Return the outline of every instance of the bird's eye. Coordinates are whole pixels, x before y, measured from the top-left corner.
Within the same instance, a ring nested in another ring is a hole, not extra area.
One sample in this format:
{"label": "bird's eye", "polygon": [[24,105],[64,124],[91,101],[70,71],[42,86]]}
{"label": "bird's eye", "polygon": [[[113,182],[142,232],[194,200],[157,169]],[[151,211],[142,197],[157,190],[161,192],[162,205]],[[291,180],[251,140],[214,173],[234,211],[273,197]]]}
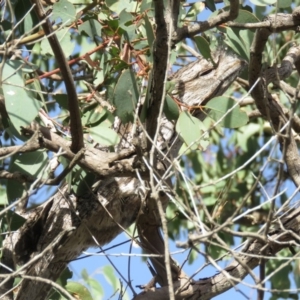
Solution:
{"label": "bird's eye", "polygon": [[199,74],[199,77],[207,75],[212,72],[213,69],[209,69],[205,71],[204,72]]}

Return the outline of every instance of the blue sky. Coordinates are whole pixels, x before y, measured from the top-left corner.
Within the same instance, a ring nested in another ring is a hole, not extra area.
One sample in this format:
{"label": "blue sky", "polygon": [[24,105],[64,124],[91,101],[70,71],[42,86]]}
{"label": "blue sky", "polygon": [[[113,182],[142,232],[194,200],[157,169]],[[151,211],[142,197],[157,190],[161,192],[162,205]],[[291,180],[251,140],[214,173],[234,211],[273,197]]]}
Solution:
{"label": "blue sky", "polygon": [[[109,299],[115,292],[105,278],[102,271],[103,267],[110,264],[105,256],[96,254],[90,257],[72,262],[69,267],[73,273],[73,280],[83,282],[81,275],[81,270],[86,269],[89,275],[100,282],[105,292],[104,299]],[[130,265],[131,269],[132,286],[140,285],[148,283],[151,280],[152,276],[145,263],[139,255],[141,252],[140,248],[133,246],[131,253],[134,253],[138,256],[132,256]],[[117,269],[122,273],[125,278],[128,278],[128,254],[130,250],[130,242],[107,251],[114,263]],[[240,284],[223,294],[214,298],[215,299],[224,300],[234,296],[234,299],[256,299],[257,295],[256,290],[252,289],[241,284]],[[188,252],[177,248],[174,242],[170,240],[170,250],[174,259],[180,264],[184,262],[187,256]],[[199,256],[195,262],[191,265],[185,263],[184,270],[185,272],[190,275],[196,272],[205,262],[203,257]],[[216,269],[212,267],[208,267],[195,276],[196,280],[203,278],[212,276],[216,273]],[[128,240],[128,238],[125,234],[121,234],[113,241],[109,244],[102,247],[105,249]],[[205,20],[209,16],[210,12],[206,10],[200,14],[199,20]],[[254,285],[253,281],[248,275],[244,281],[249,284]],[[41,193],[46,194],[45,189],[35,197],[32,197],[31,201],[35,201],[35,199],[40,198]],[[219,265],[224,268],[230,261],[225,261]],[[90,249],[86,252],[94,252],[100,249]],[[132,298],[132,294],[130,290],[128,290],[129,298]],[[112,299],[118,299],[118,294],[116,294]],[[135,292],[140,293],[139,289],[135,287]],[[258,275],[258,268],[253,271]],[[271,296],[266,294],[265,300]],[[239,240],[236,238],[236,244],[239,244]],[[121,276],[117,275],[115,276],[118,278]],[[182,238],[182,242],[186,239]],[[250,2],[244,1],[248,4]],[[295,288],[294,284],[292,287]]]}
{"label": "blue sky", "polygon": [[[85,268],[91,276],[99,281],[105,291],[104,299],[108,299],[114,292],[105,279],[101,271],[102,268],[109,263],[105,257],[101,255],[102,256],[95,256],[72,262],[70,265],[71,270],[73,271],[75,280],[81,280],[80,271]],[[148,283],[151,280],[152,276],[146,265],[139,256],[133,256],[131,259],[131,272],[132,286]],[[214,299],[223,300],[231,298],[236,299],[257,299],[257,293],[255,289],[252,289],[242,284],[240,284],[224,293],[214,298]],[[113,260],[115,265],[125,278],[127,278],[128,270],[128,258],[125,253],[129,253],[129,244],[126,244],[107,251],[111,255],[116,254],[116,256],[109,256]],[[178,249],[173,241],[170,241],[170,249],[171,253],[177,253],[171,256],[180,264],[184,262],[187,256],[187,251],[179,253],[178,252],[182,249]],[[185,263],[184,270],[185,272],[190,275],[195,273],[205,262],[202,256],[198,256],[197,260],[191,265]],[[216,269],[209,266],[194,277],[196,280],[203,278],[212,276],[216,273]],[[128,240],[128,238],[125,234],[121,234],[112,242],[103,248],[108,248],[114,245]],[[204,10],[198,20],[205,20],[210,13],[208,10]],[[244,280],[245,283],[254,285],[254,283],[250,276],[247,276]],[[141,252],[140,248],[133,247],[132,253],[140,254]],[[220,263],[220,267],[225,267],[231,260]],[[267,292],[265,295],[265,299],[269,299],[271,295]],[[258,276],[259,271],[257,267],[253,272]],[[291,280],[292,284],[291,288],[295,288],[294,281]],[[132,293],[128,289],[128,293],[131,299]],[[136,293],[140,293],[139,289],[135,288]],[[239,244],[239,240],[235,238],[236,244]],[[117,299],[118,295],[116,295],[111,299]],[[92,252],[98,249],[90,249]],[[248,0],[244,2],[250,4]],[[294,189],[294,187],[289,188]]]}

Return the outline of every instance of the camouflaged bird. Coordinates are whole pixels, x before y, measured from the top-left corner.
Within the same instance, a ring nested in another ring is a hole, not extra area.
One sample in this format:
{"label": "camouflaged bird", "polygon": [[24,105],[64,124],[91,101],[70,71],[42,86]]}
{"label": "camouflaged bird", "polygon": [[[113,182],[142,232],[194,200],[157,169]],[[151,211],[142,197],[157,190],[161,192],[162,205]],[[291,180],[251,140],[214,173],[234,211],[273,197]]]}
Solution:
{"label": "camouflaged bird", "polygon": [[[112,240],[125,229],[135,222],[142,207],[141,200],[141,182],[136,178],[125,177],[121,178],[114,177],[101,179],[95,186],[80,197],[68,192],[68,188],[62,188],[49,200],[34,210],[30,211],[24,216],[28,221],[19,230],[11,234],[4,244],[2,263],[13,268],[15,260],[19,265],[23,265],[32,259],[37,259],[26,267],[26,275],[38,276],[55,281],[67,265],[69,261],[79,256],[83,251],[92,246],[103,246]],[[214,63],[201,58],[183,67],[170,78],[175,83],[174,96],[181,102],[187,106],[195,106],[204,105],[213,97],[222,95],[239,74],[246,62],[233,55],[229,55],[223,51],[219,51],[213,55]],[[28,299],[44,299],[45,291],[52,289],[49,284],[32,280],[24,280],[19,288]],[[168,121],[164,116],[160,123],[161,141],[160,148],[165,144],[171,147],[172,142],[176,137],[175,122]],[[8,290],[12,283],[8,279],[0,288],[0,295]],[[180,148],[180,139],[173,146],[173,155]],[[19,292],[14,299],[18,300],[24,299]]]}

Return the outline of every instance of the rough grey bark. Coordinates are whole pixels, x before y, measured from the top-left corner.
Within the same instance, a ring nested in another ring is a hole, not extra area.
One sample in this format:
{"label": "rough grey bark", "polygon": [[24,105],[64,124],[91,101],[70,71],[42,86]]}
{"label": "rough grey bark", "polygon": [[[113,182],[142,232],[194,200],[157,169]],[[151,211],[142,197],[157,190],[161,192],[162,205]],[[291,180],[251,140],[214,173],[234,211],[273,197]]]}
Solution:
{"label": "rough grey bark", "polygon": [[[86,248],[92,246],[101,246],[109,242],[130,225],[140,216],[147,213],[147,201],[141,202],[141,194],[145,194],[140,181],[133,177],[108,177],[99,182],[93,190],[89,192],[83,197],[77,197],[73,194],[68,194],[66,188],[61,189],[48,201],[36,210],[26,215],[28,221],[20,230],[12,234],[6,239],[4,253],[2,262],[15,270],[16,263],[23,264],[25,275],[38,276],[56,280],[69,261],[75,258]],[[204,104],[213,97],[222,94],[239,74],[245,63],[238,58],[221,51],[215,55],[215,65],[203,59],[197,61],[186,66],[173,76],[172,80],[176,81],[179,89],[178,99],[186,105],[191,106]],[[16,299],[24,299],[23,294],[29,299],[43,299],[52,287],[44,283],[27,280],[22,280]],[[166,142],[170,148],[175,135],[174,130],[174,124],[164,118],[161,123],[167,125],[167,133],[162,126],[161,148]],[[5,278],[0,285],[1,293],[8,291],[11,286],[11,279],[19,273],[16,271]],[[163,270],[163,262],[155,258],[154,265]],[[156,223],[154,228],[157,239],[161,239]],[[142,243],[147,249],[147,238],[142,239]],[[148,250],[154,252],[156,247],[155,243],[150,250],[148,242]],[[141,234],[145,228],[152,226],[148,223],[140,230]],[[177,152],[180,141],[173,145]],[[13,299],[11,293],[4,299]],[[40,254],[43,254],[37,261],[33,260]]]}
{"label": "rough grey bark", "polygon": [[[163,244],[159,231],[160,220],[155,205],[150,201],[142,183],[134,175],[135,168],[139,168],[146,183],[147,172],[141,160],[141,154],[133,147],[121,153],[112,154],[94,149],[87,149],[77,163],[84,168],[92,169],[103,178],[94,188],[83,196],[78,197],[67,192],[67,188],[63,187],[56,195],[41,206],[25,215],[27,222],[20,230],[10,235],[5,241],[2,263],[14,270],[18,263],[22,268],[10,273],[3,267],[1,273],[6,273],[0,285],[0,294],[9,293],[2,299],[13,299],[12,291],[9,294],[13,278],[23,274],[55,280],[69,261],[77,256],[89,246],[100,246],[110,241],[124,229],[136,221],[139,231],[142,245],[148,252],[163,254]],[[181,274],[172,262],[172,268],[176,298],[208,299],[232,287],[235,283],[236,278],[241,279],[260,263],[258,258],[249,256],[250,254],[270,256],[289,244],[298,242],[299,230],[299,209],[295,209],[293,213],[282,219],[278,229],[269,231],[270,240],[265,238],[249,240],[246,246],[230,265],[224,271],[210,278],[192,282]],[[195,106],[204,105],[210,98],[222,94],[237,76],[245,62],[219,51],[215,58],[216,66],[202,59],[183,68],[172,77],[177,83],[176,98],[187,106]],[[270,33],[290,29],[296,30],[299,24],[299,9],[295,9],[292,15],[280,14],[266,19],[264,28],[259,28],[251,50],[250,73],[249,81],[251,87],[262,73],[262,53]],[[295,119],[284,112],[278,103],[267,93],[265,84],[261,82],[252,90],[252,95],[262,116],[270,121],[276,131],[287,121],[291,121],[295,126]],[[200,22],[188,27],[178,28],[174,25],[173,43],[232,19],[237,15],[239,2],[231,0],[230,11],[223,12],[208,22]],[[299,158],[296,143],[287,130],[288,138],[280,138],[289,173],[298,187],[299,184]],[[44,299],[51,286],[34,280],[23,280],[17,293],[16,299]],[[160,123],[161,134],[158,147],[162,150],[172,148],[167,159],[176,154],[180,146],[180,141],[173,143],[176,139],[173,123],[163,118]],[[46,134],[42,128],[43,144],[54,152],[63,147],[66,157],[72,161],[74,155],[60,137]],[[157,289],[150,287],[147,292],[137,296],[137,299],[169,299],[168,287]],[[153,264],[160,278],[158,282],[164,287],[167,283],[163,259],[155,258]],[[278,69],[267,70],[267,80],[273,76]],[[165,195],[160,196],[165,207],[167,203]],[[299,71],[299,63],[296,58],[293,62]],[[164,31],[161,37],[165,42],[167,35]],[[37,150],[40,146],[38,141],[33,141]],[[159,14],[160,20],[164,19],[163,14]],[[287,69],[281,66],[290,73],[290,65]],[[3,151],[14,151],[10,148]],[[159,1],[155,1],[156,5],[160,5]],[[158,45],[166,46],[166,42]],[[161,79],[159,73],[157,80]],[[155,119],[157,111],[152,118]],[[161,70],[166,70],[164,65]],[[127,144],[132,144],[130,139]]]}
{"label": "rough grey bark", "polygon": [[[251,272],[251,270],[258,266],[262,257],[268,259],[268,256],[273,256],[282,249],[290,245],[299,245],[300,221],[300,207],[293,211],[289,211],[277,219],[277,229],[271,229],[267,237],[262,235],[261,238],[248,239],[241,251],[234,254],[234,259],[225,269],[211,277],[193,281],[185,278],[180,278],[174,285],[174,292],[177,299],[195,299],[207,300],[225,292],[237,284]],[[169,296],[167,287],[157,288],[153,288],[138,295],[134,300],[152,300],[157,299],[164,300],[168,300]],[[256,284],[259,284],[259,278],[253,278],[257,280]],[[299,252],[293,256],[297,257]]]}

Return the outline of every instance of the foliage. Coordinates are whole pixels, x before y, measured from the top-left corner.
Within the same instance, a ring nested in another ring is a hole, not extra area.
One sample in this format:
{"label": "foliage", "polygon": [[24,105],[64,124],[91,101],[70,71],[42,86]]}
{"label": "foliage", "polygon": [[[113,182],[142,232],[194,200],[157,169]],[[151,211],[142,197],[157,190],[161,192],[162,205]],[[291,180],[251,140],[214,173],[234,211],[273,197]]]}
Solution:
{"label": "foliage", "polygon": [[[199,264],[199,254],[203,255],[207,262],[216,261],[235,252],[235,248],[253,233],[260,236],[270,210],[275,215],[287,200],[291,207],[295,188],[282,164],[285,159],[276,141],[275,126],[260,115],[250,115],[256,108],[255,101],[249,101],[248,71],[246,67],[238,81],[230,85],[225,93],[196,108],[182,106],[178,100],[173,81],[164,82],[165,92],[163,111],[167,119],[172,121],[183,144],[174,163],[171,181],[175,184],[166,213],[169,238],[175,241],[189,236],[215,230],[208,240],[203,240],[205,251],[199,245],[192,245],[192,250],[187,258],[189,264]],[[50,1],[43,1],[45,14],[50,16],[51,23],[71,69],[78,98],[78,103],[85,145],[111,153],[116,151],[130,129],[121,133],[116,129],[116,116],[129,128],[132,124],[147,123],[152,104],[152,82],[155,75],[155,47],[159,28],[156,24],[154,2],[149,0],[133,1],[95,1],[59,0],[52,5]],[[56,57],[30,1],[5,1],[1,5],[1,98],[5,99],[6,115],[0,107],[3,134],[1,141],[3,150],[28,143],[29,139],[26,129],[34,122],[40,125],[44,125],[67,141],[72,139],[70,124],[71,114],[66,90]],[[8,205],[24,202],[29,196],[29,209],[51,197],[50,192],[42,188],[45,180],[59,175],[58,169],[50,167],[63,150],[52,150],[43,145],[44,149],[27,152],[19,148],[15,151],[1,152],[2,162],[0,204],[3,211],[0,217],[2,234],[21,228],[26,218],[26,213],[18,208],[6,209]],[[233,22],[240,24],[240,28],[229,22],[217,25],[196,36],[176,42],[169,52],[170,73],[191,61],[189,48],[218,65],[213,54],[221,49],[241,58],[249,65],[251,56],[250,51],[256,28],[244,28],[242,24],[256,24],[262,17],[277,13],[290,14],[299,1],[259,0],[258,0],[240,3],[238,16]],[[282,250],[278,259],[274,256],[267,262],[266,275],[272,274],[268,281],[267,290],[271,291],[270,299],[281,297],[298,299],[297,293],[290,291],[295,285],[299,286],[299,267],[289,251]],[[68,270],[56,281],[77,299],[100,299],[105,294],[102,285],[83,269],[82,273],[83,283],[70,280],[72,276]],[[198,21],[198,17],[207,19],[215,17],[222,11],[216,1],[208,0],[204,2],[189,3],[180,0],[178,26],[183,27]],[[297,33],[291,29],[274,34],[268,41],[264,53],[265,68],[281,62],[287,53],[289,45],[297,40]],[[95,176],[91,170],[86,170],[77,165],[65,179],[76,196],[84,194],[86,186],[92,186]],[[274,82],[268,85],[269,92],[277,95],[278,100],[288,111],[293,108],[293,99]],[[106,280],[118,294],[125,294],[112,267],[104,266],[103,271]],[[294,72],[284,81],[293,87],[297,86],[299,73]],[[53,290],[50,299],[67,299],[57,290]],[[59,162],[65,169],[70,164],[68,159],[60,157]],[[223,10],[229,11],[231,1],[224,1]],[[200,120],[195,112],[205,113],[206,120]],[[280,266],[289,257],[292,262],[281,269]],[[37,192],[39,203],[30,202]],[[299,106],[292,112],[299,115]],[[226,230],[219,229],[225,224]],[[16,175],[10,177],[5,172]],[[164,1],[165,7],[170,2]],[[1,244],[5,236],[1,236]]]}

